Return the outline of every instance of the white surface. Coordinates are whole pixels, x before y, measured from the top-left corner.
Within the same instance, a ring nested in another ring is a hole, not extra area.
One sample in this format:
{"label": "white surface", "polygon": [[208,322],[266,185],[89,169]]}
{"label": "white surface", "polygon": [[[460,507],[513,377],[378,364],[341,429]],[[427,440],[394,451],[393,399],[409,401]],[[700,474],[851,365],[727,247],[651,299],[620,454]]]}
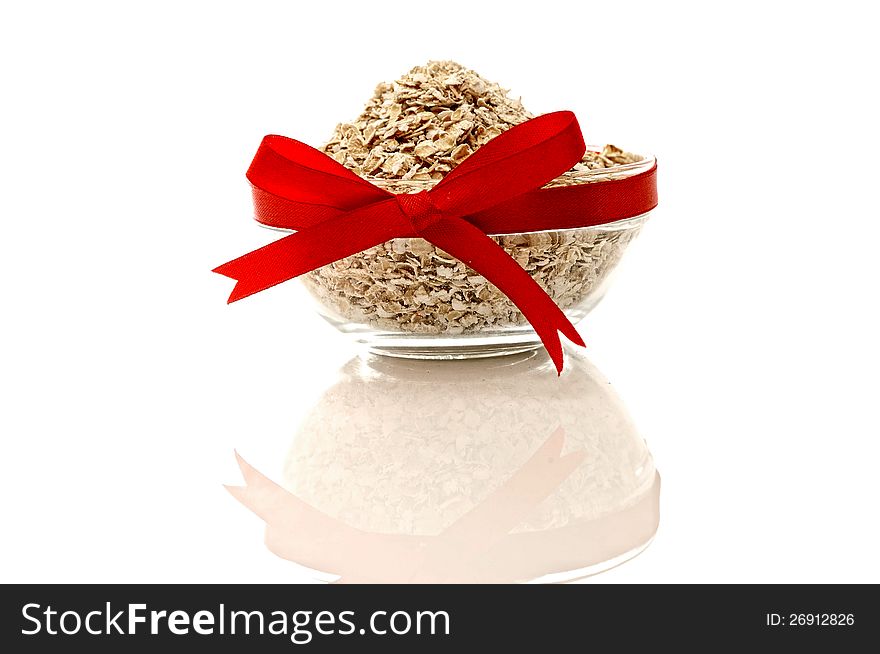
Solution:
{"label": "white surface", "polygon": [[1,581],[297,581],[308,576],[263,548],[261,522],[227,495],[220,482],[239,483],[233,447],[270,476],[278,474],[298,417],[351,352],[287,284],[227,308],[230,282],[209,269],[274,237],[254,225],[244,171],[263,134],[275,131],[319,145],[338,121],[355,116],[376,84],[430,58],[453,58],[514,89],[534,111],[574,109],[589,140],[654,151],[659,156],[661,208],[629,253],[609,296],[581,326],[593,362],[610,378],[648,440],[663,479],[660,529],[652,546],[638,558],[592,580],[596,582],[878,582],[878,316],[877,102],[875,25],[864,3],[741,3],[727,11],[702,3],[582,3],[529,5],[451,2],[390,5],[364,3],[152,3],[139,9],[122,3],[18,3],[2,10],[0,49],[4,65],[0,134],[3,308],[0,347],[3,439]]}

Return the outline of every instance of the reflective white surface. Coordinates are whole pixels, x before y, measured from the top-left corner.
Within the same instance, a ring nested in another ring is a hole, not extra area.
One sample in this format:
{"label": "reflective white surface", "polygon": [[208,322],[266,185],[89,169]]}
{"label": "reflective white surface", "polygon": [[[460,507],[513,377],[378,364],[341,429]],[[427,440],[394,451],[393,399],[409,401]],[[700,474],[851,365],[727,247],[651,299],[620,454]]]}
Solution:
{"label": "reflective white surface", "polygon": [[304,418],[292,443],[283,470],[282,490],[244,461],[240,461],[247,485],[231,491],[267,523],[267,546],[279,556],[349,582],[507,582],[540,579],[554,581],[590,574],[625,560],[648,544],[657,528],[659,481],[649,452],[611,386],[583,356],[569,351],[564,372],[558,379],[546,352],[536,351],[511,356],[463,361],[418,361],[371,355],[351,359]]}

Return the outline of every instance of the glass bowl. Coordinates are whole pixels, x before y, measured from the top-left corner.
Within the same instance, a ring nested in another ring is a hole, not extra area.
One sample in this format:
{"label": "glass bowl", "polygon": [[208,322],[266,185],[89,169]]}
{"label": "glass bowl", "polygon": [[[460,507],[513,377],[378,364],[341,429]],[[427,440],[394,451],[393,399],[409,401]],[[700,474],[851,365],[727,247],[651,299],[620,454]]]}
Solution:
{"label": "glass bowl", "polygon": [[[299,278],[317,302],[318,313],[341,331],[380,354],[429,359],[459,359],[525,351],[541,346],[540,339],[516,306],[491,283],[463,263],[421,238],[401,238],[392,240],[314,271]],[[630,242],[635,238],[650,213],[586,228],[511,234],[490,235],[535,279],[574,324],[597,305],[607,291],[613,272]],[[592,183],[629,177],[649,170],[656,161],[648,155],[638,162],[595,170],[573,171],[547,185]],[[373,183],[397,194],[427,190],[436,182],[372,179]]]}

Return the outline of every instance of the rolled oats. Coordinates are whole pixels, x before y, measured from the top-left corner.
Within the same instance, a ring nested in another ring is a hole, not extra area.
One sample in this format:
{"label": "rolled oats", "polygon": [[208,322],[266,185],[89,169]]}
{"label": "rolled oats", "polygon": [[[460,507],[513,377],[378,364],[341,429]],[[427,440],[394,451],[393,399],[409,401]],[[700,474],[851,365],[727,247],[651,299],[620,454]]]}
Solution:
{"label": "rolled oats", "polygon": [[[440,61],[417,67],[393,83],[381,83],[359,117],[352,122],[338,125],[323,151],[354,172],[395,193],[419,192],[440,180],[478,148],[506,130],[533,117],[518,100],[510,97],[505,89],[454,62]],[[419,238],[395,239],[311,272],[303,278],[310,291],[344,321],[368,324],[375,329],[440,335],[471,333],[525,325],[527,321],[511,301],[486,279],[450,255]],[[492,236],[536,281],[563,310],[575,308],[597,290],[639,229],[583,229]],[[615,168],[642,159],[610,144],[599,150],[588,151],[580,162],[547,186],[563,186],[615,178]],[[608,170],[608,176],[595,174],[596,170]]]}

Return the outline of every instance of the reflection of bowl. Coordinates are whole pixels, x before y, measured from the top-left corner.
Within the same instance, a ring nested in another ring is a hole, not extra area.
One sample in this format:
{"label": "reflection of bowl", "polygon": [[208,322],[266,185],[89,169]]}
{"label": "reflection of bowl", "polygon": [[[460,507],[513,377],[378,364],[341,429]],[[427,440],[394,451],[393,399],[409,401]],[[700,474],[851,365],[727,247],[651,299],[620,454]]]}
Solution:
{"label": "reflection of bowl", "polygon": [[[521,313],[504,294],[464,264],[421,238],[397,238],[304,275],[303,282],[318,302],[320,313],[340,330],[382,352],[424,358],[464,358],[526,349],[540,344],[537,336]],[[637,234],[649,214],[585,228],[492,236],[514,259],[526,269],[573,322],[580,320],[600,301],[607,289],[610,275],[630,242]],[[656,163],[652,156],[637,162],[604,169],[568,173],[548,185],[592,183],[626,178],[647,171]],[[396,193],[425,191],[434,183],[373,179],[374,183]]]}
{"label": "reflection of bowl", "polygon": [[[415,362],[378,356],[350,361],[301,425],[285,463],[284,485],[293,495],[337,521],[368,534],[439,539],[455,532],[455,547],[468,551],[452,561],[459,580],[520,580],[587,568],[589,573],[645,547],[656,530],[659,486],[651,456],[610,386],[582,355],[570,352],[560,379],[545,352],[531,352],[507,357],[457,362]],[[483,547],[479,542],[492,529],[500,533]]]}

